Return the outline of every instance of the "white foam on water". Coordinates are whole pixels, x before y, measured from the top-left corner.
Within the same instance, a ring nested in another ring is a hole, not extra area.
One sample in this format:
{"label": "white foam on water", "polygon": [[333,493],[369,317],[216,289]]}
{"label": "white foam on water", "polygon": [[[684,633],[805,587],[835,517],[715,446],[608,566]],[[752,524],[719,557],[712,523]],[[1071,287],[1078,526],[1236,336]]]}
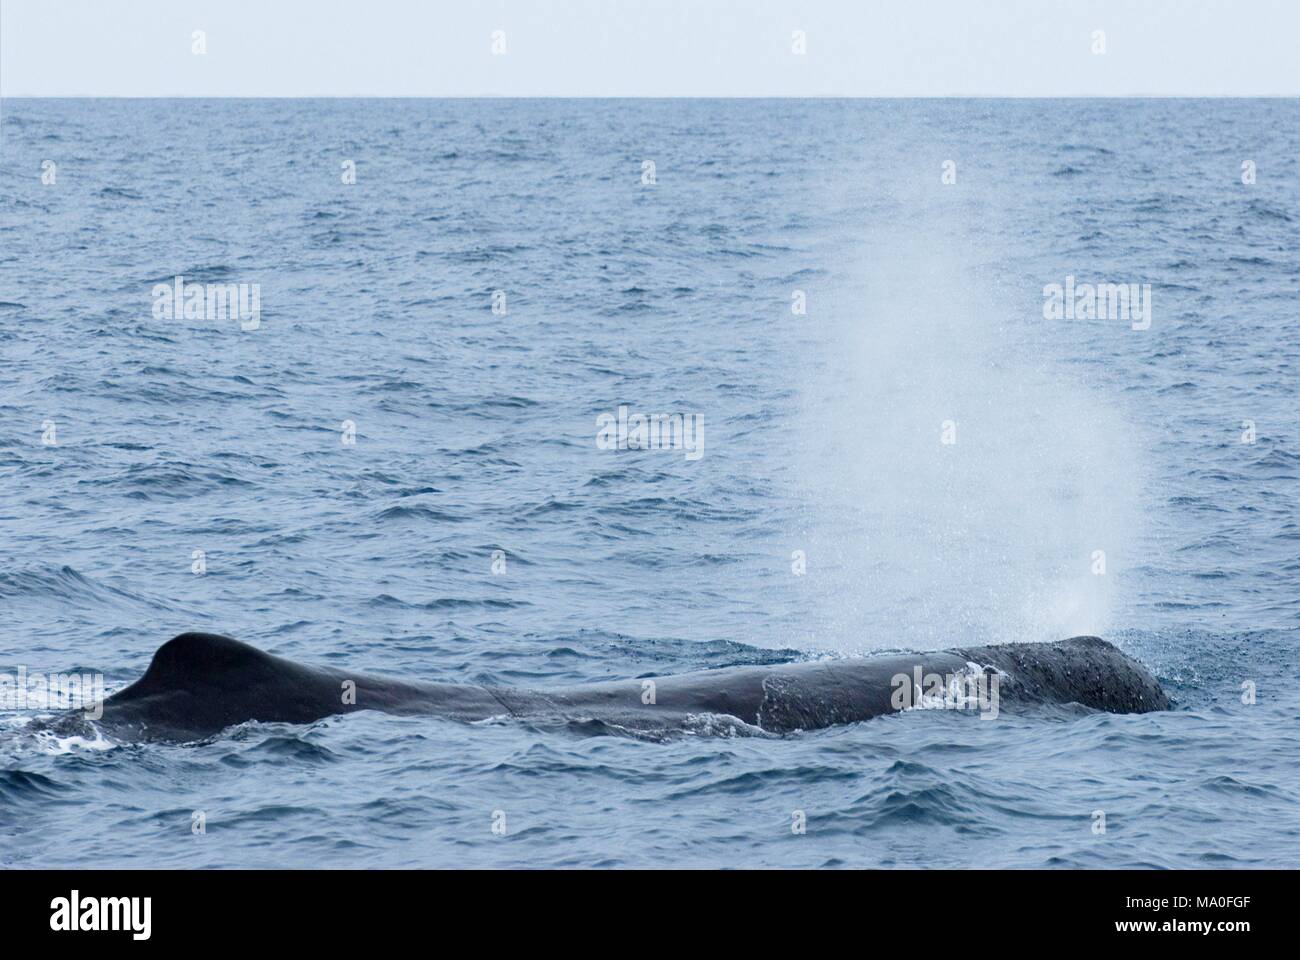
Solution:
{"label": "white foam on water", "polygon": [[49,755],[64,755],[82,751],[102,752],[117,748],[119,744],[105,737],[102,731],[92,726],[95,736],[91,739],[81,735],[59,737],[47,731],[38,732],[34,738],[40,751]]}
{"label": "white foam on water", "polygon": [[739,737],[765,737],[770,735],[760,727],[747,723],[734,715],[711,713],[688,714],[683,724],[683,732],[691,736],[723,738],[727,739]]}
{"label": "white foam on water", "polygon": [[92,723],[87,723],[94,735],[90,737],[83,734],[60,736],[47,729],[29,730],[34,721],[48,719],[54,715],[30,713],[14,713],[0,716],[0,729],[13,732],[23,744],[33,747],[39,753],[53,756],[70,754],[79,751],[105,751],[119,747],[118,743],[105,737],[102,731]]}

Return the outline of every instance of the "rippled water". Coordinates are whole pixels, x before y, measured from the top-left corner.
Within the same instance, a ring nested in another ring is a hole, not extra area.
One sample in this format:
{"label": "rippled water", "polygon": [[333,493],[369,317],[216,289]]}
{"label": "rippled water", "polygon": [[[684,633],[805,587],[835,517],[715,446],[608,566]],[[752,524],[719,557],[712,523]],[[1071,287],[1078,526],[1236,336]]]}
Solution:
{"label": "rippled water", "polygon": [[[391,866],[509,865],[762,866],[1300,865],[1297,485],[1300,209],[1296,101],[4,101],[0,129],[0,672],[101,671],[111,691],[138,676],[161,641],[187,628],[224,632],[284,656],[421,679],[536,686],[802,658],[1100,632],[1149,664],[1178,701],[1170,713],[1115,717],[1070,707],[982,722],[969,714],[920,712],[782,738],[717,736],[706,727],[659,743],[623,737],[581,720],[564,729],[362,714],[301,728],[253,725],[186,747],[50,741],[26,730],[35,710],[0,715],[0,865]],[[618,408],[702,415],[705,453],[597,449],[595,417]],[[260,323],[154,319],[151,289],[179,274],[196,283],[260,283]],[[1043,319],[1043,286],[1083,281],[1152,284],[1152,321]]]}

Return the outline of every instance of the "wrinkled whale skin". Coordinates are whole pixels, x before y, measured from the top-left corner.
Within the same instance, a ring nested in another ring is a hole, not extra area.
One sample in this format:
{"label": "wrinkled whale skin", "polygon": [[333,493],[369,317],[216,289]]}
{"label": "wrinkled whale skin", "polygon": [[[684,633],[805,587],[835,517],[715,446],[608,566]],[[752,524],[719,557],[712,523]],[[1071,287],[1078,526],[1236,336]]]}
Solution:
{"label": "wrinkled whale skin", "polygon": [[[679,727],[698,715],[726,715],[775,734],[861,721],[897,711],[893,698],[897,675],[970,673],[974,669],[998,672],[1000,703],[1077,703],[1100,710],[1130,714],[1168,708],[1170,702],[1158,683],[1142,665],[1099,637],[1076,637],[1052,643],[1019,643],[904,655],[725,668],[652,678],[652,690],[646,679],[600,682],[543,690],[402,680],[296,663],[222,635],[184,632],[161,646],[141,679],[102,701],[101,726],[121,739],[184,742],[203,739],[246,721],[303,724],[355,710],[434,715],[465,721],[507,716],[546,720],[594,719],[634,729]],[[350,681],[355,697],[344,697]]]}

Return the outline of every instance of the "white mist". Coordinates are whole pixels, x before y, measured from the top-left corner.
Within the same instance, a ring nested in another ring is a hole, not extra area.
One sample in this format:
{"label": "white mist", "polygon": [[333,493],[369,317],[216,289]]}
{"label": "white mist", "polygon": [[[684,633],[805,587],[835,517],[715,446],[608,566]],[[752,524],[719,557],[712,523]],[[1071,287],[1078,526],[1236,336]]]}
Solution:
{"label": "white mist", "polygon": [[[815,615],[797,645],[852,653],[883,648],[933,648],[960,643],[1053,640],[1080,633],[1106,634],[1119,586],[1134,563],[1132,546],[1138,542],[1141,442],[1104,394],[1081,383],[1063,360],[1077,347],[1076,330],[1042,320],[1041,303],[1018,292],[1040,290],[1043,282],[1000,282],[1000,270],[982,266],[986,223],[962,215],[958,205],[932,199],[911,204],[906,225],[862,227],[868,243],[818,324],[806,374],[800,478],[807,522],[791,539],[808,543],[807,599]],[[954,443],[944,444],[945,421]]]}

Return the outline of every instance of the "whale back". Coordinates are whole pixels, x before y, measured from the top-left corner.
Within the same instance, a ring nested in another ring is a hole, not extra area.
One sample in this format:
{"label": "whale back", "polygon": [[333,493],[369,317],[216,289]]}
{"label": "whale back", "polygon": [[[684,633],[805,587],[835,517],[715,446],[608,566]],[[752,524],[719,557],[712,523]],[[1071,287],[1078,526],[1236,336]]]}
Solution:
{"label": "whale back", "polygon": [[684,726],[700,715],[733,716],[769,732],[786,733],[869,719],[903,709],[893,698],[901,681],[910,691],[914,675],[997,670],[1000,699],[1006,703],[1079,703],[1095,709],[1128,714],[1169,708],[1168,697],[1144,666],[1097,637],[1076,637],[1052,643],[1021,643],[914,654],[719,669],[655,678],[647,695],[647,680],[599,682],[546,691],[445,683],[411,682],[295,663],[222,635],[186,632],[161,645],[141,679],[103,701],[102,721],[121,737],[181,742],[210,736],[247,721],[305,723],[357,709],[477,720],[505,714],[540,721],[594,717],[633,729]]}
{"label": "whale back", "polygon": [[305,723],[349,709],[342,695],[341,674],[324,668],[310,667],[280,658],[226,636],[191,631],[177,636],[160,646],[142,678],[103,702],[104,718],[112,726],[133,730],[142,735],[165,731],[168,739],[200,738],[245,721]]}
{"label": "whale back", "polygon": [[1050,643],[1018,643],[969,648],[955,652],[974,663],[995,667],[1005,676],[1003,693],[1019,701],[1074,703],[1114,713],[1139,713],[1170,708],[1168,696],[1146,668],[1110,643],[1096,636],[1078,636]]}

